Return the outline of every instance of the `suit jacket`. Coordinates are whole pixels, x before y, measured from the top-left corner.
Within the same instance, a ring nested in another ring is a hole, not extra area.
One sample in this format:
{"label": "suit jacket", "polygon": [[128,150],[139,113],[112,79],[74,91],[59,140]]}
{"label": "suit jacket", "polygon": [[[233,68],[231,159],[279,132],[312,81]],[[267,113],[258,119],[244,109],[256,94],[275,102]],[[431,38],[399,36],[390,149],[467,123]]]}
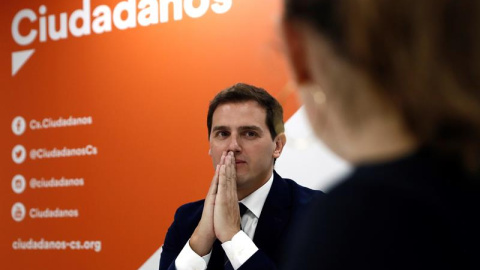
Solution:
{"label": "suit jacket", "polygon": [[309,218],[290,246],[293,247],[286,258],[286,263],[282,263],[282,269],[296,270],[320,269],[324,270],[337,269],[480,269],[480,220],[478,216],[480,209],[480,177],[468,173],[454,157],[448,157],[424,147],[412,154],[396,160],[374,164],[367,164],[357,167],[352,174],[335,188],[331,189],[323,199],[312,203],[312,212],[308,214]]}
{"label": "suit jacket", "polygon": [[[275,269],[281,259],[282,252],[287,239],[291,233],[291,229],[294,223],[302,214],[307,206],[314,196],[323,196],[322,192],[309,189],[300,185],[289,179],[284,179],[274,172],[274,177],[271,189],[267,197],[261,213],[255,233],[253,241],[259,249],[254,255],[242,265],[240,269]],[[167,233],[163,247],[160,263],[160,269],[175,269],[175,259],[187,242],[195,229],[202,215],[204,200],[186,204],[177,209],[174,220]],[[225,254],[218,239],[214,244],[211,257],[207,269],[224,269]]]}

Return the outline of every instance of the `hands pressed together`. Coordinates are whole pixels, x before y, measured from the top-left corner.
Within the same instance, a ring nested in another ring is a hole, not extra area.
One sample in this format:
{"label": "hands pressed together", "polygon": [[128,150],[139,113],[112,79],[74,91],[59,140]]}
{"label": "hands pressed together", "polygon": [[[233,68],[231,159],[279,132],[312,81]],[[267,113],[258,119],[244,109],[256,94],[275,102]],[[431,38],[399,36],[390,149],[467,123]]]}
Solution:
{"label": "hands pressed together", "polygon": [[221,243],[231,240],[234,235],[240,231],[240,213],[238,203],[236,180],[235,158],[232,151],[223,153],[219,164],[218,164],[206,198],[201,219],[190,239],[190,246],[198,255],[203,256],[209,253],[216,239],[219,239]]}

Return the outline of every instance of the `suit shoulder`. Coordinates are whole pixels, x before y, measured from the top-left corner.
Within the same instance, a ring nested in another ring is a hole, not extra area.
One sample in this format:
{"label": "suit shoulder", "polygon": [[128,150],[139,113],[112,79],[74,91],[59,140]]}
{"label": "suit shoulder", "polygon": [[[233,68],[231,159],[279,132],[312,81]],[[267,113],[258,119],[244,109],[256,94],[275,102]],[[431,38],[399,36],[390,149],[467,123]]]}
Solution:
{"label": "suit shoulder", "polygon": [[174,217],[174,223],[180,224],[184,224],[181,226],[185,226],[188,224],[194,224],[196,225],[200,219],[202,214],[204,204],[204,200],[198,200],[200,201],[191,202],[180,206],[176,211]]}
{"label": "suit shoulder", "polygon": [[204,200],[197,200],[199,201],[190,202],[182,205],[176,210],[175,217],[180,216],[178,215],[188,214],[190,215],[195,213],[199,211],[201,212],[203,209],[204,204]]}

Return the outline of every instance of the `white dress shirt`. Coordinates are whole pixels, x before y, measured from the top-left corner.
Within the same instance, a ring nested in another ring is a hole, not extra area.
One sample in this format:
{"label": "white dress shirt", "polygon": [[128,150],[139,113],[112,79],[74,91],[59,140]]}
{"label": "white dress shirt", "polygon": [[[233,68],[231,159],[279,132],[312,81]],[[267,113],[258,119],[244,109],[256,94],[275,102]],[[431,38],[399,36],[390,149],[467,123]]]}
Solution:
{"label": "white dress shirt", "polygon": [[[258,222],[265,202],[273,182],[273,172],[271,177],[264,185],[242,200],[240,202],[244,204],[248,209],[241,219],[241,224],[242,230],[235,234],[231,240],[223,243],[222,246],[233,268],[236,270],[252,256],[259,248],[253,243],[253,239]],[[209,254],[202,257],[197,254],[192,250],[188,241],[176,259],[175,264],[177,270],[205,270],[211,257],[211,250]]]}

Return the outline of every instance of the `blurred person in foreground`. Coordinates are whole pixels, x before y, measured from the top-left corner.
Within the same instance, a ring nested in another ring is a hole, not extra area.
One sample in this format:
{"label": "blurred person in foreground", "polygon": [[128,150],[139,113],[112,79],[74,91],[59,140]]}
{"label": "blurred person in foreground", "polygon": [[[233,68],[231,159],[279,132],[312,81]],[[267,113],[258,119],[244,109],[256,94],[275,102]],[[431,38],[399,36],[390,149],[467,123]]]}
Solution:
{"label": "blurred person in foreground", "polygon": [[317,201],[291,245],[284,269],[480,269],[480,217],[480,173],[480,1],[434,0],[287,0],[282,24],[287,49],[294,74],[311,124],[317,136],[336,153],[354,165],[354,172],[328,192],[326,197]]}
{"label": "blurred person in foreground", "polygon": [[284,133],[283,110],[279,102],[263,89],[240,83],[219,92],[210,103],[207,116],[207,125],[210,145],[209,152],[216,170],[205,200],[185,204],[177,210],[174,221],[166,235],[160,262],[160,269],[276,269],[281,257],[285,242],[291,231],[291,224],[298,220],[301,213],[312,200],[314,195],[323,196],[322,192],[309,189],[300,185],[289,179],[284,179],[274,171],[275,160],[279,158],[286,143],[286,138]]}

